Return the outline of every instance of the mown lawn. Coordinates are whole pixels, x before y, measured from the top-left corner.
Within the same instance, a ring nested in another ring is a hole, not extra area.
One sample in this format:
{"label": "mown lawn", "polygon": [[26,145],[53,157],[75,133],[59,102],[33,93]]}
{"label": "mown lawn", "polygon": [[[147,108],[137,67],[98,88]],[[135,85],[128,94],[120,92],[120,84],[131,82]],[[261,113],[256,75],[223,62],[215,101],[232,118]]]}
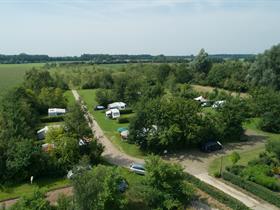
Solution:
{"label": "mown lawn", "polygon": [[[97,103],[95,99],[95,91],[97,90],[79,90],[78,92],[87,105],[89,111],[91,112],[101,128],[104,132],[107,137],[122,151],[129,155],[136,157],[143,158],[145,154],[139,149],[139,147],[134,144],[130,144],[122,140],[118,132],[117,133],[117,128],[122,127],[128,127],[129,125],[128,123],[118,124],[116,120],[108,119],[105,115],[104,111],[95,111],[94,112],[93,107],[97,105]],[[127,115],[123,115],[121,116],[125,116]]]}
{"label": "mown lawn", "polygon": [[[261,153],[265,151],[265,147],[264,145],[260,145],[260,146],[251,150],[240,152],[240,156],[241,158],[238,162],[239,165],[243,165],[245,166],[247,165],[249,161],[256,159],[259,155]],[[259,118],[254,118],[243,124],[245,129],[253,130],[256,134],[262,135],[267,137],[267,139],[280,139],[280,134],[276,134],[262,131],[258,128]],[[212,175],[216,172],[220,170],[221,162],[221,158],[217,158],[209,165],[208,172]],[[230,166],[233,164],[232,163],[230,159],[230,155],[226,155],[224,156],[223,157],[223,168],[224,170],[226,166]]]}
{"label": "mown lawn", "polygon": [[4,94],[6,91],[15,86],[19,85],[23,81],[24,75],[26,71],[32,69],[33,67],[38,68],[44,65],[43,63],[33,63],[31,64],[0,64],[0,96]]}
{"label": "mown lawn", "polygon": [[32,185],[30,184],[28,179],[26,182],[25,182],[14,184],[12,184],[0,185],[0,200],[2,200],[14,198],[22,196],[28,196],[32,194],[34,190],[38,187],[43,191],[47,192],[55,189],[67,186],[70,184],[70,180],[63,178],[46,178],[36,179],[36,177],[35,177]]}

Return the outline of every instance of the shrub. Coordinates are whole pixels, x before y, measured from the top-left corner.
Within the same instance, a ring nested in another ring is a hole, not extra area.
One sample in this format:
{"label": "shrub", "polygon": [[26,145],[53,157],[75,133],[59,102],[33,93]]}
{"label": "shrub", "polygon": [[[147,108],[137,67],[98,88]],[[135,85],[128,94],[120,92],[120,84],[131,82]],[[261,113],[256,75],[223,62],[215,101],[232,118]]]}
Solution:
{"label": "shrub", "polygon": [[118,123],[129,123],[129,118],[127,117],[120,117],[117,119]]}
{"label": "shrub", "polygon": [[280,207],[280,195],[262,186],[244,179],[231,173],[225,171],[222,173],[222,177],[226,180],[246,190],[268,202],[277,206],[278,207]]}
{"label": "shrub", "polygon": [[205,192],[220,202],[233,209],[234,210],[248,210],[251,208],[249,208],[238,200],[230,196],[219,190],[214,187],[207,184],[190,174],[186,173],[186,175],[187,181],[191,183],[201,190]]}
{"label": "shrub", "polygon": [[120,114],[129,114],[133,112],[134,111],[130,108],[127,108],[123,110],[120,110]]}
{"label": "shrub", "polygon": [[221,175],[220,171],[215,171],[214,173],[214,177],[219,178],[221,177]]}
{"label": "shrub", "polygon": [[64,121],[64,116],[60,115],[61,116],[49,116],[43,117],[39,120],[43,123],[56,122]]}

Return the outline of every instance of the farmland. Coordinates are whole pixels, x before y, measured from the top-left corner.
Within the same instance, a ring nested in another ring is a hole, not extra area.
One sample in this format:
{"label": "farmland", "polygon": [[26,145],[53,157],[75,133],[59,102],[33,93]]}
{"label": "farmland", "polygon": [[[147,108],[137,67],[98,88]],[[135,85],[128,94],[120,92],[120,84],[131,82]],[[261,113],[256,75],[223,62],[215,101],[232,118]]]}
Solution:
{"label": "farmland", "polygon": [[10,88],[20,84],[23,80],[24,75],[26,71],[32,69],[33,67],[36,68],[42,67],[44,65],[41,63],[35,63],[31,64],[0,64],[0,96],[6,91],[10,89]]}

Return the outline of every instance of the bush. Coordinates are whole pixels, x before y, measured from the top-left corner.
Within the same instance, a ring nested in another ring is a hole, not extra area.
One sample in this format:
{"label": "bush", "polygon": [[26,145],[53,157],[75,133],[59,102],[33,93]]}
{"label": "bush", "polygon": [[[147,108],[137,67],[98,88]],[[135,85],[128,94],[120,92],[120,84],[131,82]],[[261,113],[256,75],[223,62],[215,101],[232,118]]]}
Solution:
{"label": "bush", "polygon": [[129,123],[129,120],[131,120],[127,117],[119,117],[117,120],[118,123]]}
{"label": "bush", "polygon": [[61,116],[49,116],[43,117],[39,120],[43,123],[56,122],[58,122],[64,121],[64,116],[60,115]]}
{"label": "bush", "polygon": [[197,178],[187,173],[186,174],[187,181],[195,185],[196,187],[205,192],[218,201],[233,209],[234,210],[247,210],[251,209],[249,208],[238,200],[213,187],[201,181]]}
{"label": "bush", "polygon": [[262,186],[244,179],[231,173],[225,171],[222,173],[222,177],[226,180],[246,190],[255,195],[272,204],[275,205],[280,208],[280,195]]}
{"label": "bush", "polygon": [[129,114],[133,112],[134,111],[130,108],[126,108],[128,109],[120,110],[120,114]]}

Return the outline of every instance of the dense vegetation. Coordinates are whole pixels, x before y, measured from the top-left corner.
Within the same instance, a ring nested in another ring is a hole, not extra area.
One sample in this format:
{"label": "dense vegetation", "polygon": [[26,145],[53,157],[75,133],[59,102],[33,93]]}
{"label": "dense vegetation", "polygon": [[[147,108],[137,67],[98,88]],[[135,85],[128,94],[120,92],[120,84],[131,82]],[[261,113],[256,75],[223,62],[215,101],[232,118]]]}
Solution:
{"label": "dense vegetation", "polygon": [[[72,168],[79,160],[83,156],[88,156],[92,163],[97,163],[104,148],[92,140],[85,148],[78,145],[79,139],[85,136],[92,137],[92,133],[89,130],[79,106],[77,105],[68,108],[69,112],[65,118],[65,126],[58,129],[54,129],[47,133],[46,141],[41,142],[36,139],[36,129],[40,124],[40,116],[46,114],[49,107],[67,107],[67,102],[63,95],[63,88],[67,88],[67,86],[60,86],[48,71],[41,71],[33,69],[26,73],[25,79],[23,85],[9,91],[3,98],[1,102],[0,111],[0,179],[2,184],[8,181],[19,181],[26,180],[32,176],[39,178],[41,177],[65,175],[66,171]],[[47,152],[42,150],[42,143],[54,144],[55,148]]]}

